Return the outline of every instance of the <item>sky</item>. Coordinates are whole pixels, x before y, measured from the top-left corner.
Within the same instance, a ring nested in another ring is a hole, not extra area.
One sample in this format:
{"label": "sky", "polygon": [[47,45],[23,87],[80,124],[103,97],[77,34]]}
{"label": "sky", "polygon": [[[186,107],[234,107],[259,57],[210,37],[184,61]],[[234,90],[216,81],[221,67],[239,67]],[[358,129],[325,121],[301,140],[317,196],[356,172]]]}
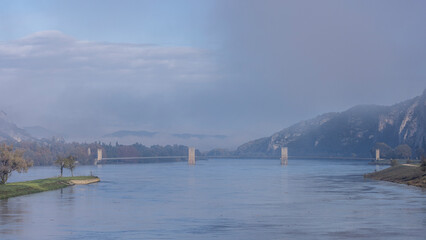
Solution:
{"label": "sky", "polygon": [[[232,148],[250,140],[267,136],[293,124],[327,112],[343,111],[357,104],[391,105],[421,94],[426,85],[426,1],[312,1],[230,0],[116,1],[37,1],[2,0],[0,4],[0,107],[17,126],[40,126],[67,135],[70,140],[90,141],[117,130],[141,130],[165,133],[182,133],[226,135],[227,139],[194,140],[190,143],[202,148],[228,147]],[[163,138],[146,140],[146,144],[178,144],[178,139]]]}

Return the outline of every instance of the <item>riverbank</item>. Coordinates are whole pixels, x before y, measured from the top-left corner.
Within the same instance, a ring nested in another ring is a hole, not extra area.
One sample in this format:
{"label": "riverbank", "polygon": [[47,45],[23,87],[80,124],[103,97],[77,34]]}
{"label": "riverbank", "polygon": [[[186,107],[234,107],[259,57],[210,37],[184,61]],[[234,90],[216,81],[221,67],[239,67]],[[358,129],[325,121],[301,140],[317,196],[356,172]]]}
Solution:
{"label": "riverbank", "polygon": [[415,186],[423,188],[426,188],[426,172],[422,171],[419,165],[403,164],[404,165],[399,165],[392,167],[387,168],[383,170],[376,172],[363,175],[366,178],[391,182]]}
{"label": "riverbank", "polygon": [[74,185],[84,184],[88,184],[101,181],[98,177],[94,176],[78,176],[76,177],[60,177],[43,179],[21,182],[8,183],[4,185],[0,185],[0,199],[4,199],[8,198],[35,193],[47,191],[54,190]]}

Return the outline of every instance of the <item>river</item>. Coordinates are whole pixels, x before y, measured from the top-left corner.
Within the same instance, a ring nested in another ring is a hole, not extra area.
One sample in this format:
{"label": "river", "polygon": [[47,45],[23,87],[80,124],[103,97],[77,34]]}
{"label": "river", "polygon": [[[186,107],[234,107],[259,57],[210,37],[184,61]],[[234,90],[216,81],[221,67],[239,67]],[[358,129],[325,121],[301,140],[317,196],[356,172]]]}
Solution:
{"label": "river", "polygon": [[[366,161],[338,160],[289,160],[289,166],[281,166],[279,160],[245,159],[215,159],[196,162],[197,166],[189,166],[184,162],[137,164],[122,164],[95,166],[79,166],[75,172],[81,175],[95,174],[101,178],[101,183],[69,187],[65,189],[0,200],[0,239],[207,239],[396,239],[423,239],[426,235],[426,191],[414,187],[364,179],[362,174],[374,171],[375,166],[368,165]],[[10,181],[20,181],[56,176],[60,172],[56,167],[34,167],[25,174],[14,173]]]}

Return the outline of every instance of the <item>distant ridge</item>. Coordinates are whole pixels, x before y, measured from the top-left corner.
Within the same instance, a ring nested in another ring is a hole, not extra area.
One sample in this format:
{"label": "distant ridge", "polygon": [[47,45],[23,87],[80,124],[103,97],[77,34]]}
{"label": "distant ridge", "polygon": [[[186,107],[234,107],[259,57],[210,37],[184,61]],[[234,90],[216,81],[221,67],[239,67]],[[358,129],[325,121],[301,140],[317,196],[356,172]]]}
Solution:
{"label": "distant ridge", "polygon": [[131,136],[142,137],[152,137],[156,135],[157,133],[158,132],[141,131],[136,131],[120,130],[122,131],[117,131],[103,136],[104,138],[111,137],[117,137],[119,138]]}
{"label": "distant ridge", "polygon": [[327,113],[312,119],[300,122],[282,130],[269,137],[257,139],[244,144],[237,148],[236,155],[256,155],[260,156],[269,155],[278,155],[281,146],[288,146],[290,155],[311,156],[347,156],[370,157],[370,150],[376,143],[381,142],[385,143],[392,147],[403,144],[409,145],[412,149],[412,156],[417,157],[425,152],[426,146],[426,89],[422,95],[391,106],[365,105],[361,105],[353,107],[344,112],[336,113]]}
{"label": "distant ridge", "polygon": [[[139,131],[119,130],[121,131],[112,132],[114,133],[104,135],[103,138],[114,137],[119,138],[132,137],[153,137],[161,133],[157,132],[153,132],[143,130]],[[203,139],[209,138],[224,139],[228,137],[225,135],[216,135],[202,134],[182,133],[173,133],[169,134],[165,133],[165,135],[166,135],[182,139],[192,139],[190,138]]]}
{"label": "distant ridge", "polygon": [[228,137],[225,135],[217,135],[199,134],[193,134],[185,133],[181,133],[179,134],[172,134],[172,136],[184,139],[195,138],[201,139],[210,138],[224,139]]}

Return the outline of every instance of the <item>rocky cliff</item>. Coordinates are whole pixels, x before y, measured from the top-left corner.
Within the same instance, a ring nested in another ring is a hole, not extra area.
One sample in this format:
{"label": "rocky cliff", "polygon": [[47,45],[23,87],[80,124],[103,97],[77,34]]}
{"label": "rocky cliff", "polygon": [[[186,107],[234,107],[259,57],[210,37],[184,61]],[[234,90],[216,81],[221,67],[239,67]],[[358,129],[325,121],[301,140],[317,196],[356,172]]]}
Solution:
{"label": "rocky cliff", "polygon": [[338,113],[327,113],[310,120],[300,122],[268,137],[255,140],[242,145],[235,151],[239,155],[278,155],[280,147],[285,146],[289,148],[289,155],[334,156],[347,156],[370,157],[370,149],[378,142],[383,142],[392,147],[403,144],[407,144],[412,148],[413,156],[417,156],[425,152],[426,146],[426,89],[422,95],[406,101],[390,106],[364,105],[356,106],[346,111]]}

